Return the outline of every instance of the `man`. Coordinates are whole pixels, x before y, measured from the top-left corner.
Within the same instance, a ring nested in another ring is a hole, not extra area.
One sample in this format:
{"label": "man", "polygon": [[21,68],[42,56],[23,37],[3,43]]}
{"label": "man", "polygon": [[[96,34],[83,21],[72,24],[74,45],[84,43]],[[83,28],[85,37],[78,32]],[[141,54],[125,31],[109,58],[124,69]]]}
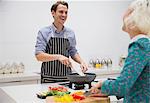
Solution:
{"label": "man", "polygon": [[67,81],[66,75],[69,73],[71,73],[71,63],[69,59],[69,57],[70,55],[72,59],[78,63],[79,63],[82,70],[84,73],[87,69],[87,67],[83,60],[81,58],[76,48],[76,41],[74,32],[70,29],[65,27],[64,24],[67,18],[68,10],[68,3],[64,1],[57,1],[56,3],[52,5],[51,10],[52,15],[54,19],[54,21],[51,25],[40,30],[39,30],[37,38],[35,53],[37,60],[43,62],[41,68],[41,83],[58,82]]}

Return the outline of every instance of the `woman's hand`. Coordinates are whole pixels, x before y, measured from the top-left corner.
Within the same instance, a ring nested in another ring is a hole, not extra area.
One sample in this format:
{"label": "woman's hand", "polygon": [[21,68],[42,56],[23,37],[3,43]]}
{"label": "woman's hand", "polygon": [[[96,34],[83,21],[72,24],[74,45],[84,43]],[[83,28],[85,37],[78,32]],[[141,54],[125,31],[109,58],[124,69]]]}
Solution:
{"label": "woman's hand", "polygon": [[95,84],[92,84],[92,87],[101,88],[103,81],[101,80]]}
{"label": "woman's hand", "polygon": [[98,83],[92,85],[91,90],[90,88],[91,93],[91,97],[92,96],[96,97],[107,96],[107,95],[101,93],[101,90],[98,88],[101,88],[103,81],[99,81]]}
{"label": "woman's hand", "polygon": [[106,97],[108,95],[106,95],[100,92],[102,91],[100,90],[99,89],[98,93],[93,93],[89,96],[94,97]]}
{"label": "woman's hand", "polygon": [[97,94],[101,91],[96,87],[91,87],[90,91],[92,95],[93,94]]}
{"label": "woman's hand", "polygon": [[80,65],[80,67],[83,73],[84,73],[88,70],[87,66],[83,61]]}
{"label": "woman's hand", "polygon": [[101,91],[97,88],[101,88],[102,84],[102,81],[97,82],[99,83],[93,84],[92,85],[91,90],[90,88],[91,93],[95,94],[100,92]]}

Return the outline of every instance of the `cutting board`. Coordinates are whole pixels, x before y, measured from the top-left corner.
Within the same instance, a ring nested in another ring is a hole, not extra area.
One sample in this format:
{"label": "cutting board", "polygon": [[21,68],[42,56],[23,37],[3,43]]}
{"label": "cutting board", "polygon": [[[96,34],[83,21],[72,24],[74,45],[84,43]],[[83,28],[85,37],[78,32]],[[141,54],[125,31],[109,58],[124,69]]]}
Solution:
{"label": "cutting board", "polygon": [[[110,103],[110,98],[108,97],[86,97],[86,99],[76,102],[71,102],[74,103]],[[54,102],[54,97],[52,96],[48,96],[46,99],[46,103],[56,103],[58,102]],[[65,103],[64,101],[63,103]],[[60,103],[60,102],[59,101],[59,103]]]}

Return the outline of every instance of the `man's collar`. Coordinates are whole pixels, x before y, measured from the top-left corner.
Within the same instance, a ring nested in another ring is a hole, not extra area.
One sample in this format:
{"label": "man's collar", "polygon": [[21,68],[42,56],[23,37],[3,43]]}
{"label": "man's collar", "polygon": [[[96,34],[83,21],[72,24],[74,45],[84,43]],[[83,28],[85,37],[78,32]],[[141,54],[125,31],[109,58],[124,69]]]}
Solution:
{"label": "man's collar", "polygon": [[52,23],[52,27],[54,32],[58,34],[61,32],[64,32],[66,29],[64,25],[62,31],[60,31],[59,33],[55,25],[53,24],[55,23]]}

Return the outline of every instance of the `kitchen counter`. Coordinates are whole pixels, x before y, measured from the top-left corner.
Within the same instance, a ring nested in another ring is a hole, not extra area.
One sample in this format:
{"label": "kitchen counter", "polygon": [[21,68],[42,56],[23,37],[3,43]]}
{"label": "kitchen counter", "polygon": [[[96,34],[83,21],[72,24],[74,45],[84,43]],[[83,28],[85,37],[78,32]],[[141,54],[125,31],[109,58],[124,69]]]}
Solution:
{"label": "kitchen counter", "polygon": [[111,69],[113,68],[105,69],[99,69],[93,68],[89,68],[87,72],[90,73],[95,73],[97,75],[96,78],[96,79],[107,78],[113,78],[119,76],[119,75],[121,71],[121,69]]}
{"label": "kitchen counter", "polygon": [[121,70],[122,69],[111,69],[113,68],[105,69],[99,69],[93,68],[89,68],[87,72],[92,73],[96,73],[98,75],[107,75],[116,74],[120,74]]}
{"label": "kitchen counter", "polygon": [[[10,86],[4,87],[0,87],[0,103],[45,103],[45,101],[46,100],[37,98],[36,93],[40,92],[41,91],[47,90],[48,88],[48,86],[50,86],[54,85],[55,86],[59,84],[55,83],[48,83],[46,84],[38,84],[26,85]],[[118,100],[113,96],[110,96],[110,99],[112,103],[114,103]],[[121,103],[120,101],[119,103]]]}
{"label": "kitchen counter", "polygon": [[[41,79],[40,74],[40,72],[32,72],[34,73],[28,72],[24,72],[26,73],[9,74],[0,74],[0,84],[1,88],[3,86],[17,85],[28,84],[36,84],[40,83],[40,77]],[[119,75],[121,70],[119,69],[110,69],[112,68],[106,69],[101,69],[89,68],[87,72],[90,73],[94,73],[98,76],[95,77],[97,78],[95,79],[106,78],[110,77],[108,78],[113,78]]]}
{"label": "kitchen counter", "polygon": [[35,83],[38,84],[36,83],[40,82],[40,75],[39,75],[35,73],[17,73],[15,74],[0,74],[0,86],[15,85],[24,84],[28,84],[33,83],[31,84]]}
{"label": "kitchen counter", "polygon": [[13,86],[1,87],[0,90],[0,103],[44,103],[45,101],[45,100],[37,98],[36,93],[38,93],[40,91],[47,90],[47,89],[50,84],[34,84],[30,85],[23,85]]}

